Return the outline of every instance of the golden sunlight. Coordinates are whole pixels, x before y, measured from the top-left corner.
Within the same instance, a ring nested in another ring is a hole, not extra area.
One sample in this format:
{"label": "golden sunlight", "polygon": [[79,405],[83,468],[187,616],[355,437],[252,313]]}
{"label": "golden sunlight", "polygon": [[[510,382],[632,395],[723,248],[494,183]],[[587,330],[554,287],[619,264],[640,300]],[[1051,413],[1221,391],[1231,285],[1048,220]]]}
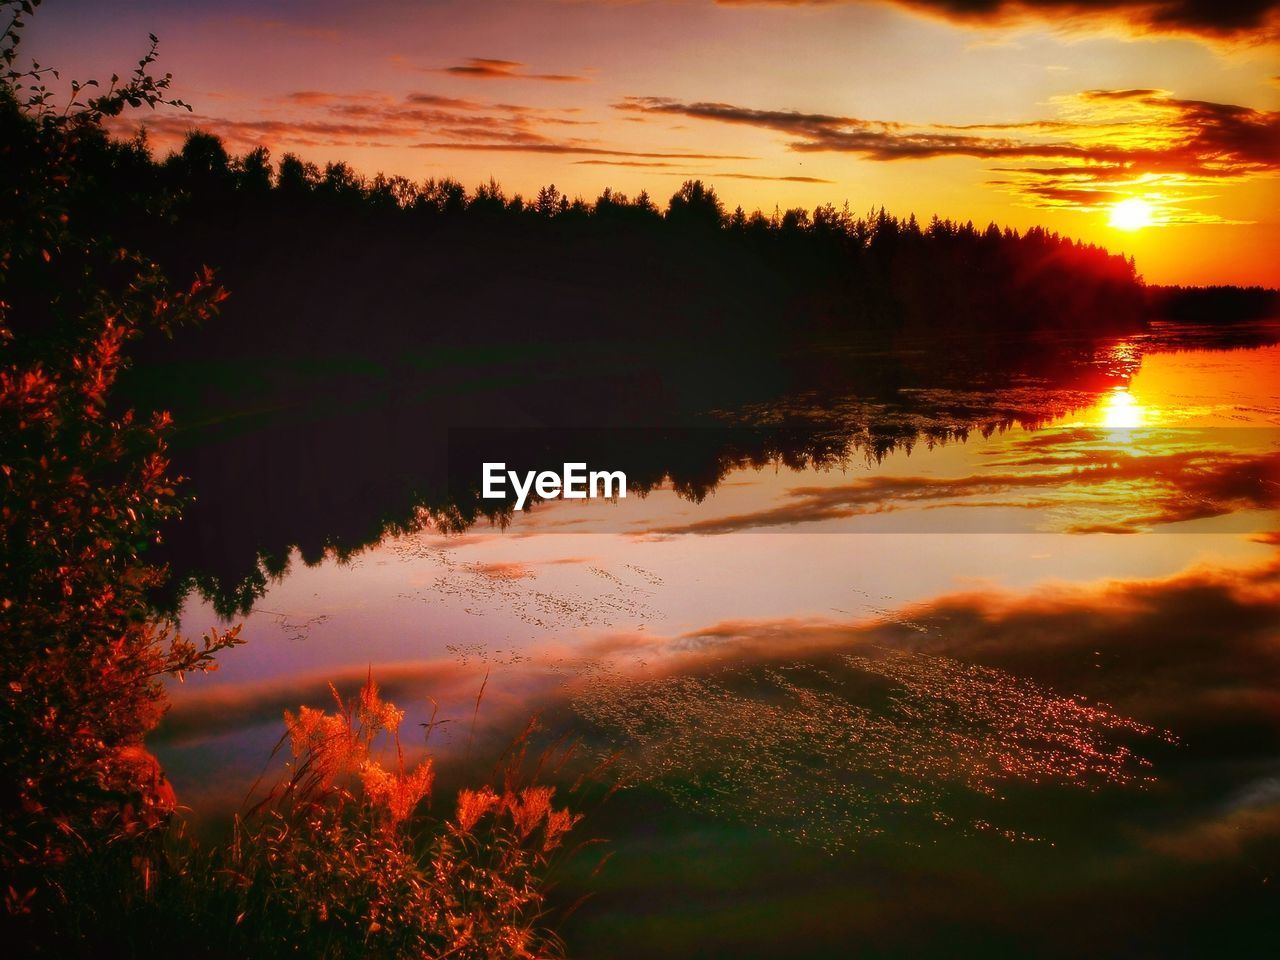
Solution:
{"label": "golden sunlight", "polygon": [[1123,430],[1141,427],[1145,422],[1145,410],[1125,388],[1116,388],[1104,399],[1100,408],[1101,424],[1108,429]]}
{"label": "golden sunlight", "polygon": [[1137,198],[1130,198],[1112,204],[1109,223],[1114,228],[1127,231],[1135,231],[1155,224],[1153,205],[1145,200]]}

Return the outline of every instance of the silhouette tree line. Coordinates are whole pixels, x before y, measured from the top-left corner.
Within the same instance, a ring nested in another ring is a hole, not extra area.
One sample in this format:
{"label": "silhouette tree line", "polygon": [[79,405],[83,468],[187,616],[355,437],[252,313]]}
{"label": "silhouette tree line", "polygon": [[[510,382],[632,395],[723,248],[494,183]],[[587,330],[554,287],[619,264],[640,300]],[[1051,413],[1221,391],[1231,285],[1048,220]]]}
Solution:
{"label": "silhouette tree line", "polygon": [[1199,287],[1173,285],[1169,286],[1148,286],[1147,291],[1148,310],[1152,316],[1183,323],[1224,324],[1280,318],[1280,291],[1259,286],[1242,287],[1227,285],[1214,285]]}
{"label": "silhouette tree line", "polygon": [[856,216],[847,204],[750,213],[726,210],[713,187],[696,179],[685,182],[662,209],[646,191],[631,197],[607,188],[591,203],[548,184],[532,196],[507,195],[495,180],[468,191],[458,180],[361,175],[345,163],[313,164],[287,153],[276,163],[264,147],[233,157],[217,137],[198,130],[166,158],[154,158],[144,134],[124,142],[105,137],[84,145],[78,215],[99,221],[156,257],[177,277],[208,262],[235,296],[222,329],[231,340],[249,331],[258,345],[320,338],[339,345],[357,329],[362,339],[467,341],[480,329],[489,337],[663,337],[669,348],[710,341],[729,351],[806,344],[841,336],[884,336],[904,330],[967,334],[1136,329],[1145,317],[1143,286],[1132,260],[1037,227],[1024,231],[934,218],[927,223],[879,210]]}
{"label": "silhouette tree line", "polygon": [[[548,185],[526,200],[491,181],[470,191],[458,180],[362,176],[342,162],[320,167],[286,153],[276,164],[264,147],[234,158],[216,136],[195,131],[179,150],[157,161],[144,137],[100,143],[98,186],[86,199],[96,215],[163,259],[175,277],[210,262],[231,292],[217,323],[145,344],[127,387],[139,405],[170,408],[181,426],[173,450],[197,497],[163,551],[177,573],[168,604],[197,584],[225,615],[247,608],[299,547],[305,562],[353,553],[427,517],[460,528],[504,512],[478,500],[471,457],[459,476],[444,471],[448,431],[460,409],[470,423],[531,422],[580,459],[589,435],[592,458],[624,466],[637,491],[671,478],[688,497],[701,498],[732,466],[775,459],[801,464],[863,453],[878,456],[923,435],[895,419],[741,434],[709,429],[701,414],[811,392],[831,400],[855,395],[899,402],[898,387],[996,385],[1032,371],[1060,385],[1076,378],[1081,358],[1038,339],[1041,334],[1094,336],[1140,328],[1147,314],[1147,296],[1132,261],[1036,227],[1025,232],[875,212],[855,216],[847,204],[765,213],[725,210],[713,187],[693,179],[677,189],[664,210],[645,191],[632,198],[608,188],[590,204]],[[226,474],[230,463],[252,463],[277,480],[245,489]],[[941,424],[985,422],[990,411],[915,410]],[[676,444],[670,436],[618,427],[697,425]],[[849,341],[885,349],[855,358],[840,349]],[[501,446],[511,460],[520,438],[513,434]]]}

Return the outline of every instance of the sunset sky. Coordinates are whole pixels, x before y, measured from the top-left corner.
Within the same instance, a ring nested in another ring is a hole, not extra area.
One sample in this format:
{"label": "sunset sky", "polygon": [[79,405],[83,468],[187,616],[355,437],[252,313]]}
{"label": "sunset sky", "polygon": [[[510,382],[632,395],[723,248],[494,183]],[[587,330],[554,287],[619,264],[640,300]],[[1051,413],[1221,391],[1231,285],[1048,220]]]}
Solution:
{"label": "sunset sky", "polygon": [[633,195],[645,187],[661,203],[689,176],[711,181],[728,204],[752,210],[847,202],[859,214],[883,203],[891,212],[1047,227],[1133,254],[1148,281],[1280,284],[1280,4],[1274,0],[1076,0],[1005,3],[1000,0],[758,0],[377,0],[356,4],[321,0],[97,3],[50,0],[32,20],[27,54],[82,80],[126,71],[144,53],[149,31],[160,36],[160,70],[174,73],[176,94],[193,104],[194,114],[165,111],[147,119],[154,144],[166,150],[194,125],[220,134],[237,153],[260,144],[318,162],[345,160],[362,172],[459,178],[470,187],[494,176],[508,192],[530,194],[546,183],[591,200],[607,185]]}

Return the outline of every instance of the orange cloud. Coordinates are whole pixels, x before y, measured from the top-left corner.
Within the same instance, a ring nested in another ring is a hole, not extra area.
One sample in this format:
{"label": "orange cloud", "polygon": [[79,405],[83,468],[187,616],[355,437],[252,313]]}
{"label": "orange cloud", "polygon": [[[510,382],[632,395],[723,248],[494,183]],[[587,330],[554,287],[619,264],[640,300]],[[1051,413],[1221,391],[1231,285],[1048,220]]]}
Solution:
{"label": "orange cloud", "polygon": [[234,117],[155,114],[139,125],[161,146],[175,147],[196,128],[223,138],[235,150],[245,150],[261,145],[285,149],[296,147],[391,147],[425,149],[518,152],[625,158],[636,160],[753,160],[743,155],[667,150],[641,151],[615,148],[592,139],[554,135],[552,131],[593,125],[595,121],[578,117],[579,107],[552,108],[451,97],[418,91],[399,99],[380,93],[344,94],[318,90],[300,90],[275,99],[290,109],[285,117],[277,109],[268,117]]}
{"label": "orange cloud", "polygon": [[519,62],[500,59],[468,57],[463,64],[442,68],[437,72],[473,79],[527,80],[557,82],[587,82],[589,78],[577,75],[546,73],[528,73],[523,70],[525,64]]}
{"label": "orange cloud", "polygon": [[1212,184],[1280,173],[1280,113],[1238,105],[1177,98],[1165,91],[1151,89],[1088,90],[1057,102],[1061,116],[1020,123],[958,125],[899,122],[789,110],[765,110],[715,102],[685,102],[659,97],[630,97],[615,105],[620,110],[644,116],[654,114],[750,126],[786,135],[790,150],[802,152],[841,152],[880,162],[959,156],[1025,164],[995,168],[1010,178],[992,181],[1025,197],[1036,206],[1096,210],[1124,197],[1140,195],[1154,206],[1158,222],[1214,222],[1220,219],[1188,205],[1201,198],[1187,192]]}
{"label": "orange cloud", "polygon": [[[701,534],[715,535],[912,509],[999,504],[1006,507],[1059,508],[1065,513],[1064,528],[1071,533],[1132,533],[1162,525],[1219,516],[1242,510],[1265,510],[1280,507],[1280,454],[1251,455],[1188,449],[1142,456],[1109,447],[1073,449],[1071,445],[1081,440],[1081,432],[1034,438],[1020,446],[1025,454],[998,465],[1024,468],[1004,473],[994,472],[951,478],[874,475],[845,485],[793,487],[782,503],[757,511],[703,519],[645,530],[645,535]],[[1039,454],[1034,452],[1065,436],[1062,453]],[[1134,488],[1141,489],[1141,509],[1135,509]]]}

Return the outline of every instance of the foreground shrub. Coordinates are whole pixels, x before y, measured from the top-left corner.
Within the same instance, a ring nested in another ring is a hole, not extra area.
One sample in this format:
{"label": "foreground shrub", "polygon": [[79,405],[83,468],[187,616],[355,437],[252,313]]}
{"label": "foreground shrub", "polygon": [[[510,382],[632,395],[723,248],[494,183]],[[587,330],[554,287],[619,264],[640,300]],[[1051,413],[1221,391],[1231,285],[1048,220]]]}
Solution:
{"label": "foreground shrub", "polygon": [[[181,820],[130,845],[112,844],[82,858],[63,886],[66,897],[55,926],[44,930],[32,952],[61,958],[187,956],[213,958],[451,958],[462,960],[522,960],[563,957],[564,949],[551,927],[551,883],[562,861],[577,849],[564,843],[582,816],[556,803],[556,789],[544,780],[563,779],[573,751],[558,744],[531,756],[534,724],[525,729],[499,763],[490,784],[461,791],[437,813],[431,809],[435,770],[431,756],[409,764],[398,736],[404,713],[381,697],[372,679],[357,694],[345,699],[334,690],[334,711],[305,708],[285,715],[286,731],[279,748],[289,753],[284,777],[236,821],[234,832],[224,842],[190,836]],[[592,789],[601,779],[594,770],[573,780],[569,795]]]}
{"label": "foreground shrub", "polygon": [[350,702],[335,694],[336,713],[304,708],[285,717],[292,758],[289,777],[243,819],[228,847],[198,844],[171,823],[176,797],[143,741],[167,708],[163,679],[214,668],[217,652],[241,642],[236,628],[191,643],[155,613],[150,598],[165,572],[145,562],[144,551],[181,507],[165,454],[168,415],[141,417],[112,401],[129,342],[154,329],[166,334],[212,317],[225,295],[205,268],[187,288],[174,290],[154,263],[124,248],[76,201],[96,189],[85,158],[113,155],[102,122],[132,106],[184,105],[167,97],[168,79],[149,76],[156,40],[131,77],[82,102],[78,97],[96,85],[71,83],[71,103],[55,109],[45,83],[53,70],[15,67],[23,18],[38,0],[0,1],[0,192],[0,875],[0,922],[10,949],[45,956],[228,956],[525,958],[557,955],[560,945],[544,925],[548,870],[578,816],[554,805],[554,789],[524,777],[526,737],[514,749],[498,785],[461,793],[456,811],[441,821],[424,817],[434,778],[430,759],[407,767],[398,736],[403,712],[381,699],[372,680]]}
{"label": "foreground shrub", "polygon": [[[79,156],[102,140],[101,119],[130,105],[163,104],[166,82],[148,76],[149,54],[132,77],[91,100],[54,110],[43,85],[47,70],[14,68],[18,28],[12,27],[0,47],[0,169],[5,188],[0,214],[0,872],[5,878],[3,912],[36,923],[66,899],[65,882],[108,847],[140,865],[153,832],[165,825],[175,800],[158,766],[141,742],[166,709],[162,678],[212,668],[216,651],[239,642],[236,631],[209,634],[199,646],[177,635],[171,623],[153,621],[147,597],[162,575],[143,560],[143,551],[180,505],[165,456],[166,415],[144,418],[111,407],[111,390],[124,365],[124,346],[147,329],[170,330],[211,317],[223,296],[205,271],[185,290],[173,291],[155,266],[67,213],[68,198],[80,187],[75,172]],[[0,2],[0,17],[20,22],[22,4]]]}
{"label": "foreground shrub", "polygon": [[[460,791],[454,812],[443,820],[433,820],[426,811],[435,775],[431,758],[407,765],[398,732],[404,713],[381,698],[372,678],[356,697],[345,700],[334,691],[335,712],[304,708],[285,717],[292,758],[290,777],[248,814],[226,856],[221,876],[236,898],[236,923],[254,954],[286,953],[306,942],[308,955],[330,957],[546,957],[560,954],[558,941],[544,926],[548,876],[564,838],[581,817],[554,804],[555,789],[523,773],[529,730],[509,756],[499,785]],[[559,751],[556,764],[568,759],[568,751]]]}

